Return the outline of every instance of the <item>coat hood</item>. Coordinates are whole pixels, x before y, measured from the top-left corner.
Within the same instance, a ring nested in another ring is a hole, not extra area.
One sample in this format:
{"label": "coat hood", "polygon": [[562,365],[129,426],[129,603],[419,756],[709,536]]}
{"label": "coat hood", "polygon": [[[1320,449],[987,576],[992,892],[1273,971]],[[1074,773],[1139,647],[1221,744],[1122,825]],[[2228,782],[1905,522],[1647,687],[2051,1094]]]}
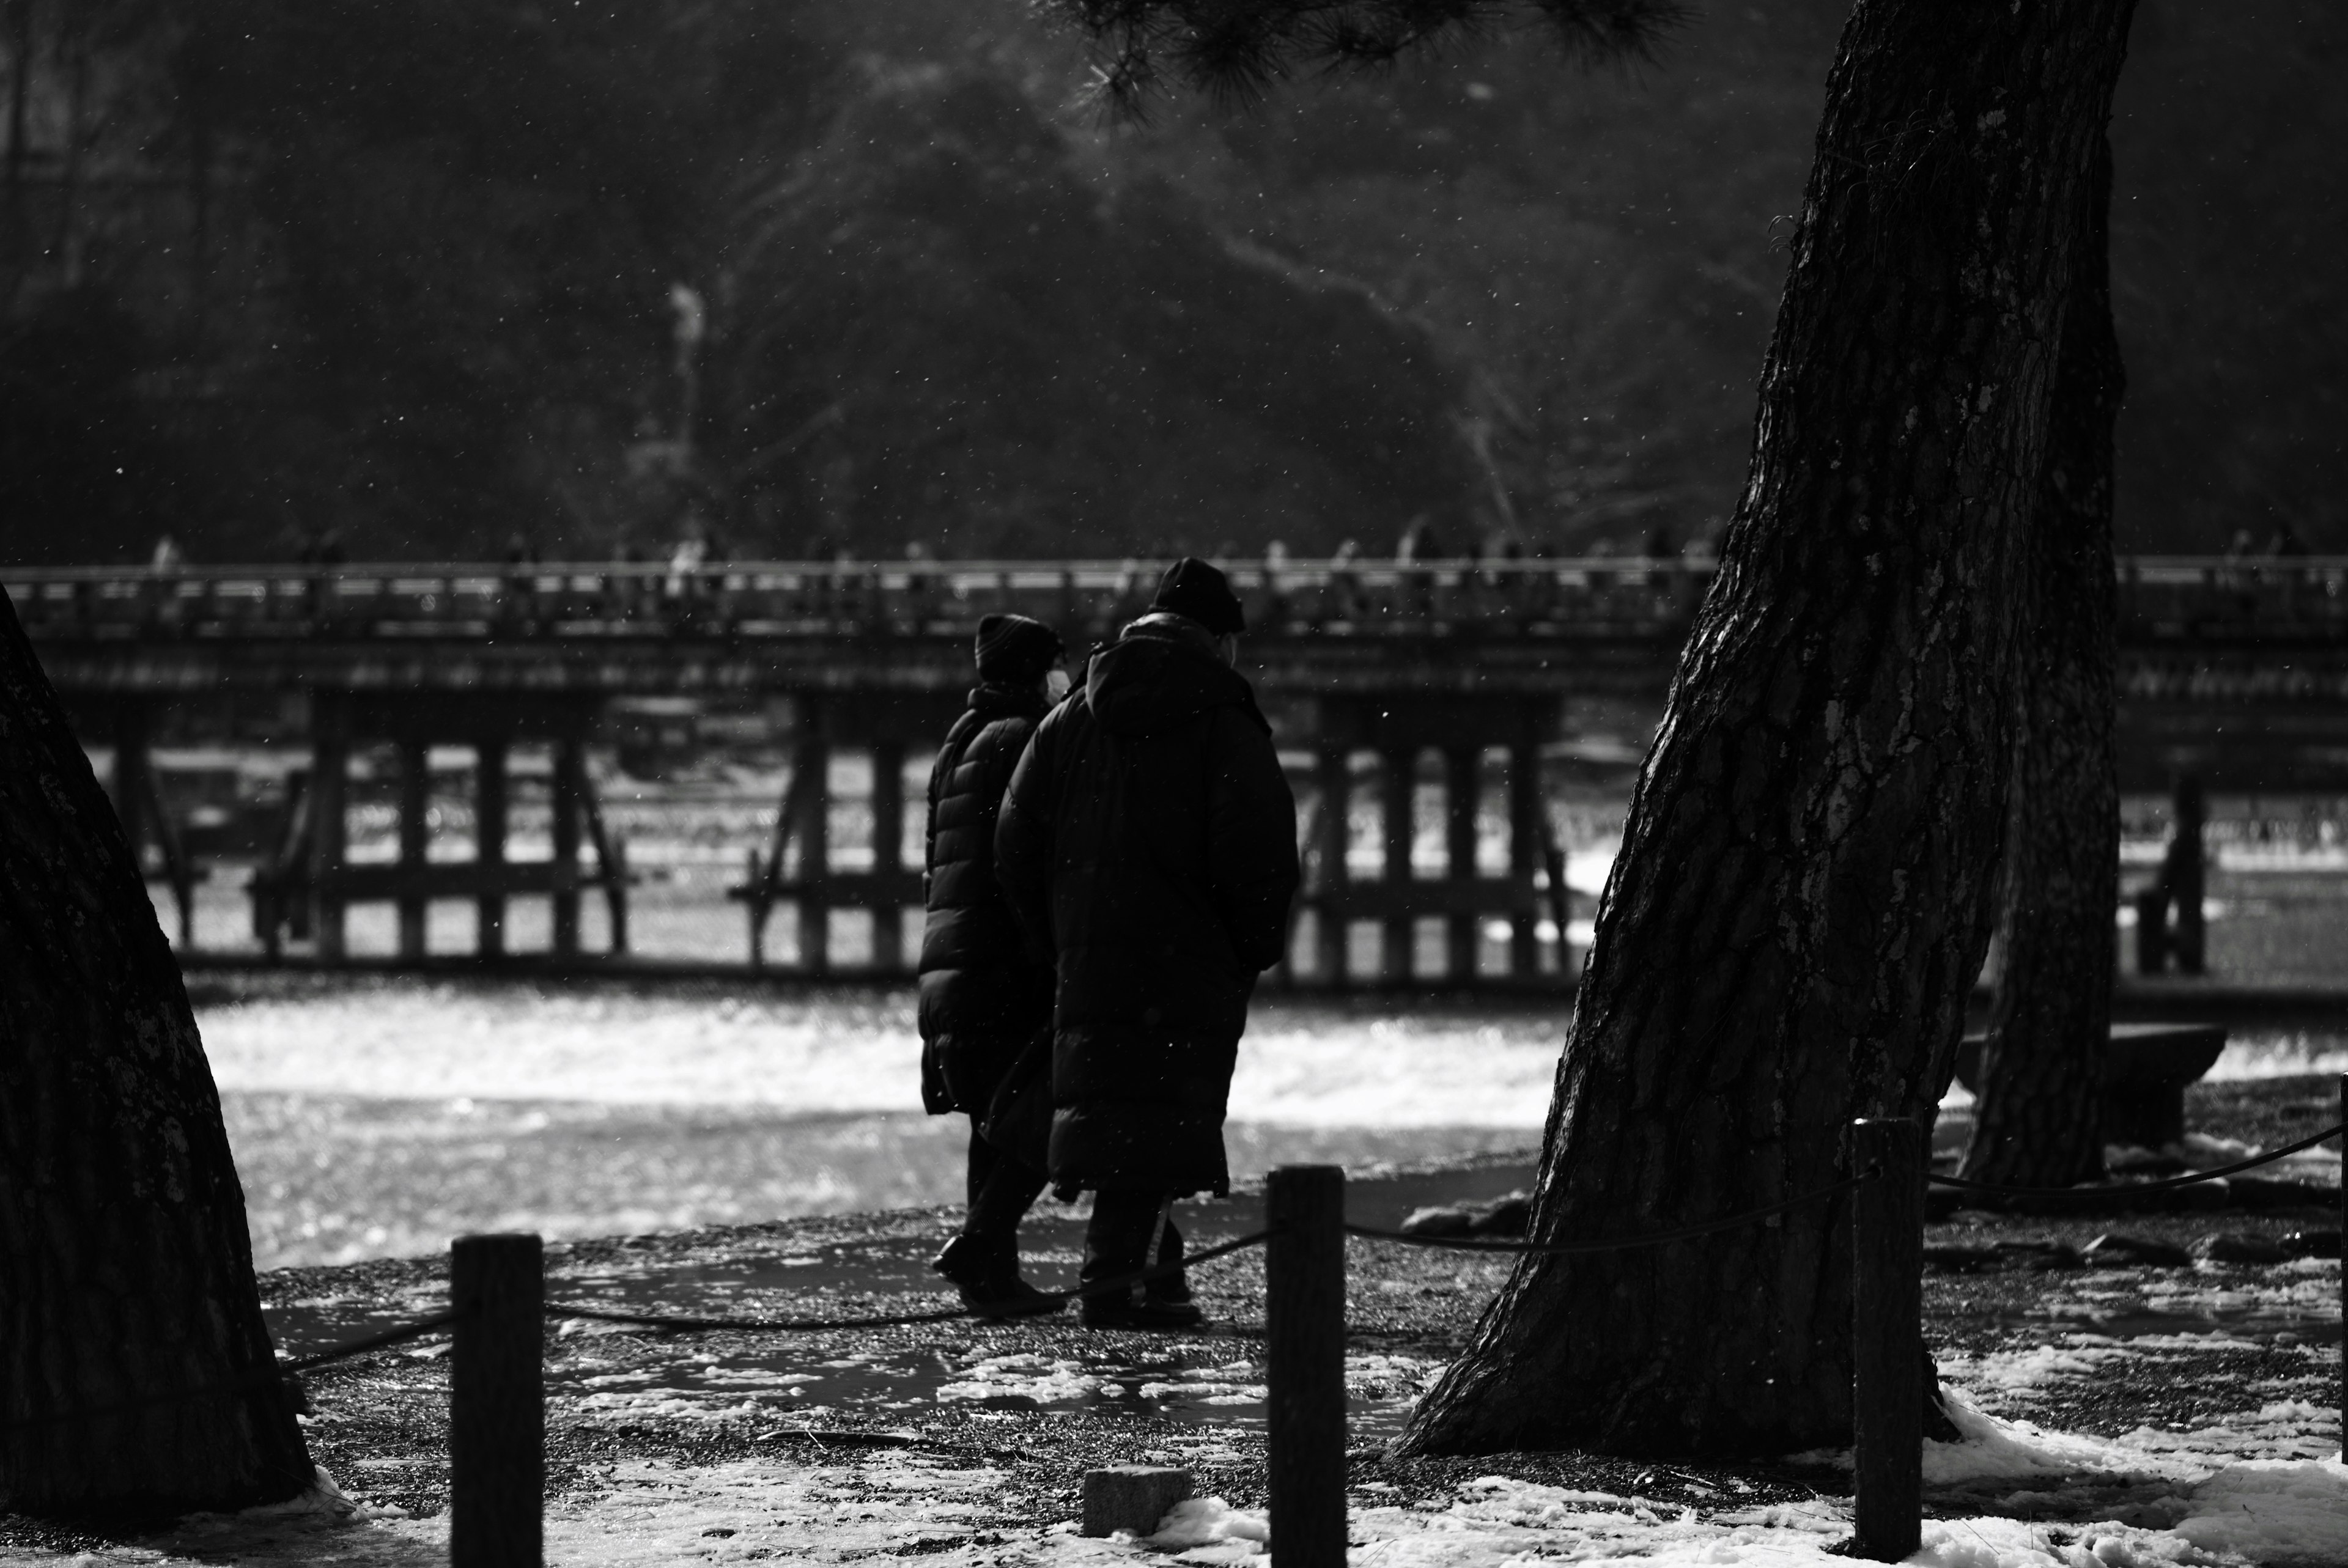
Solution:
{"label": "coat hood", "polygon": [[971,689],[966,701],[967,708],[986,721],[1007,716],[1020,716],[1039,719],[1047,712],[1048,705],[1042,694],[1032,686],[1014,686],[990,682]]}
{"label": "coat hood", "polygon": [[1098,651],[1090,661],[1086,678],[1086,702],[1097,723],[1112,733],[1142,736],[1178,727],[1223,705],[1240,708],[1268,734],[1271,728],[1258,711],[1248,681],[1219,659],[1210,636],[1176,615],[1151,615],[1133,623],[1118,641]]}

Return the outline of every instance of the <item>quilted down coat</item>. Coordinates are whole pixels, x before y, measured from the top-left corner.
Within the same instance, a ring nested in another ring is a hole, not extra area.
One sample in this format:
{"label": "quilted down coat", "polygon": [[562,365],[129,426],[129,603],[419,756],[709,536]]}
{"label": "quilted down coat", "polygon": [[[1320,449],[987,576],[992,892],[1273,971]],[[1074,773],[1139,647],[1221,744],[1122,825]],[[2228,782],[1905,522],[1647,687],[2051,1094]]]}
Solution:
{"label": "quilted down coat", "polygon": [[985,684],[971,692],[968,708],[951,729],[933,765],[929,788],[924,883],[926,917],[919,965],[919,1029],[924,1042],[922,1084],[925,1107],[933,1114],[959,1111],[983,1116],[996,1086],[1025,1044],[1050,1023],[1053,979],[1049,965],[1030,958],[997,883],[994,857],[997,814],[1016,763],[1046,707],[1034,689]]}
{"label": "quilted down coat", "polygon": [[1282,958],[1299,873],[1293,800],[1248,682],[1222,662],[1204,629],[1177,615],[1148,615],[1091,660],[1083,686],[1041,724],[1016,770],[996,829],[996,873],[1036,956],[1051,955],[1056,973],[1050,1171],[1058,1190],[1121,1187],[1166,1194],[1229,1190],[1221,1128],[1236,1050],[1257,975]]}

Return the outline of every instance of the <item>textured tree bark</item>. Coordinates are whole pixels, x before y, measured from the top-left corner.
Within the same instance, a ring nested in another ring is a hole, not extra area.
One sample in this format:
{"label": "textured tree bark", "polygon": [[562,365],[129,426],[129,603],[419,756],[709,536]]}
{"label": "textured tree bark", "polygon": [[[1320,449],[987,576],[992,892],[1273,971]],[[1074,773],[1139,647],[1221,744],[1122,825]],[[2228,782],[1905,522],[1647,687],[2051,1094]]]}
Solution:
{"label": "textured tree bark", "polygon": [[2119,831],[2115,726],[2116,610],[2112,529],[2115,424],[2126,382],[2111,312],[2106,256],[2111,157],[2107,140],[2098,145],[2090,214],[2059,353],[2045,472],[2026,552],[2026,630],[2018,682],[2019,730],[2004,909],[2004,960],[1982,1064],[1976,1122],[1962,1171],[1970,1179],[2024,1185],[2060,1185],[2097,1177],[2104,1170],[2099,1106],[2115,969]]}
{"label": "textured tree bark", "polygon": [[[1557,1081],[1532,1214],[1535,1237],[1592,1241],[1719,1216],[1835,1182],[1850,1119],[1930,1113],[1991,928],[2011,761],[2013,590],[2044,454],[2052,376],[2096,146],[2121,58],[2127,0],[2027,0],[2012,7],[1862,0],[1844,33],[1761,395],[1752,472],[1635,796]],[[1849,1440],[1850,1404],[1849,1208],[1840,1199],[1691,1244],[1521,1263],[1400,1441],[1405,1451],[1478,1451],[1573,1445],[1624,1453],[1776,1451]]]}
{"label": "textured tree bark", "polygon": [[245,1506],[295,1495],[314,1474],[258,1307],[243,1200],[186,993],[120,828],[5,596],[0,594],[0,1508],[33,1514],[176,1512]]}

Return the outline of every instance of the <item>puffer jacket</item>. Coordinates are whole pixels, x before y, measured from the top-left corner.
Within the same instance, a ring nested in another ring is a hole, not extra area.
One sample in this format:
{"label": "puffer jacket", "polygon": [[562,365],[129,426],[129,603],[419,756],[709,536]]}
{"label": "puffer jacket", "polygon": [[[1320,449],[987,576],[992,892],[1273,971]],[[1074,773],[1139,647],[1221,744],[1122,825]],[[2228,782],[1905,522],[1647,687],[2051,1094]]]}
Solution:
{"label": "puffer jacket", "polygon": [[1025,1044],[1050,1022],[1052,999],[1051,968],[1030,958],[998,886],[994,861],[996,818],[1010,776],[1046,705],[1035,692],[989,684],[976,687],[940,750],[930,780],[924,882],[926,918],[919,964],[919,1029],[924,1042],[922,1086],[924,1105],[932,1114],[956,1111],[983,1115],[1000,1080]]}
{"label": "puffer jacket", "polygon": [[1038,956],[1052,955],[1056,971],[1050,1173],[1060,1190],[1112,1187],[1173,1193],[1229,1190],[1221,1128],[1237,1046],[1257,975],[1281,959],[1299,876],[1293,799],[1247,680],[1222,663],[1204,630],[1179,617],[1150,615],[1091,660],[1084,687],[1044,721],[1015,771],[996,831],[996,869],[1013,912]]}

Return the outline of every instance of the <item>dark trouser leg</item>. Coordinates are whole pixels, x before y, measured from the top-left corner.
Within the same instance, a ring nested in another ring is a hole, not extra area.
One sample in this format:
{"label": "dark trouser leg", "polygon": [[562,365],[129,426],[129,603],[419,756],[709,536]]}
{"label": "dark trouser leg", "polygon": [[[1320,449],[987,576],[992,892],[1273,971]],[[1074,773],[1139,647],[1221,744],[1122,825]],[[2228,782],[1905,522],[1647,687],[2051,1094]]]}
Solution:
{"label": "dark trouser leg", "polygon": [[[979,1134],[977,1116],[972,1115],[970,1127],[966,1173],[966,1211],[974,1219],[989,1178],[1004,1158]],[[976,1226],[973,1225],[964,1229],[975,1230]]]}
{"label": "dark trouser leg", "polygon": [[[1086,1285],[1140,1270],[1150,1264],[1179,1263],[1185,1255],[1181,1233],[1166,1218],[1172,1200],[1163,1194],[1112,1189],[1097,1193],[1086,1239],[1086,1255],[1080,1276]],[[1191,1296],[1184,1276],[1179,1274],[1148,1282],[1145,1294],[1153,1301],[1188,1302]]]}
{"label": "dark trouser leg", "polygon": [[1007,1263],[1015,1258],[1015,1237],[1019,1222],[1047,1184],[1048,1177],[986,1144],[973,1128],[970,1172],[972,1185],[964,1234],[1000,1244]]}

